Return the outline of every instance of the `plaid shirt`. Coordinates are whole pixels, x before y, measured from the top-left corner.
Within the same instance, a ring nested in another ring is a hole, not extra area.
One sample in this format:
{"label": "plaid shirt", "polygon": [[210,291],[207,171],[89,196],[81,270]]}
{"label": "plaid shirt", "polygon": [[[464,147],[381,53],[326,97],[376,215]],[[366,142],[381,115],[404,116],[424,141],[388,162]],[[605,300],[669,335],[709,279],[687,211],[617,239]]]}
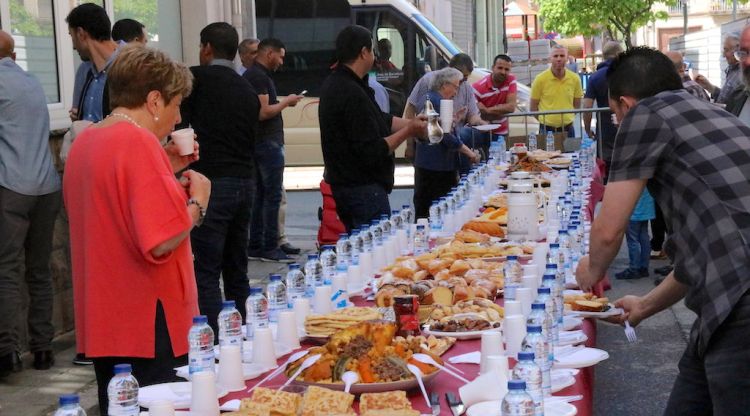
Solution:
{"label": "plaid shirt", "polygon": [[663,211],[672,231],[664,248],[675,266],[675,278],[689,287],[685,300],[688,307],[699,315],[690,339],[703,355],[712,335],[732,311],[736,303],[750,288],[750,171],[750,127],[719,107],[696,98],[683,90],[663,92],[640,101],[623,120],[616,137],[609,180],[648,179],[648,188]]}

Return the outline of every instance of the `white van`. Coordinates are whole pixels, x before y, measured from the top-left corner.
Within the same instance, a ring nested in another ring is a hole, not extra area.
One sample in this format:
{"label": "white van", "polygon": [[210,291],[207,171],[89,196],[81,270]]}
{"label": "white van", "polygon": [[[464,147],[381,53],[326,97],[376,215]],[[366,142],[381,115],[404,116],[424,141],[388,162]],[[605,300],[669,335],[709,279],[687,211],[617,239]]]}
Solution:
{"label": "white van", "polygon": [[[340,30],[349,24],[357,24],[372,30],[375,44],[386,38],[391,44],[391,57],[377,56],[389,65],[378,65],[377,79],[389,91],[390,113],[401,117],[407,99],[415,83],[427,70],[445,68],[452,56],[462,51],[439,30],[407,0],[255,0],[255,19],[258,38],[276,37],[286,45],[286,57],[282,70],[274,75],[279,97],[308,90],[306,96],[297,106],[288,108],[283,111],[287,166],[323,165],[318,117],[319,90],[333,63],[336,37]],[[519,105],[528,108],[529,88],[519,84]],[[475,69],[469,82],[474,82],[487,74],[487,70]],[[524,135],[524,126],[511,126],[511,135]],[[404,145],[397,150],[397,156],[403,156]]]}

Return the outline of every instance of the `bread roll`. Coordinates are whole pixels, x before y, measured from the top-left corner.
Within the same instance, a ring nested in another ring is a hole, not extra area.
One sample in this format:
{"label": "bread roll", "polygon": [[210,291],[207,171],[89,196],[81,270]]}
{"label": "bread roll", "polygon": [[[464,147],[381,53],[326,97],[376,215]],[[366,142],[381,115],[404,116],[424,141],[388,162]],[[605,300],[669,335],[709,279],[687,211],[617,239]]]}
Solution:
{"label": "bread roll", "polygon": [[426,292],[422,299],[421,303],[427,305],[444,305],[448,306],[452,305],[453,301],[453,294],[450,289],[446,287],[439,286],[433,288]]}
{"label": "bread roll", "polygon": [[451,274],[458,276],[462,276],[470,270],[471,270],[471,266],[467,261],[463,260],[457,260],[451,265],[449,270]]}

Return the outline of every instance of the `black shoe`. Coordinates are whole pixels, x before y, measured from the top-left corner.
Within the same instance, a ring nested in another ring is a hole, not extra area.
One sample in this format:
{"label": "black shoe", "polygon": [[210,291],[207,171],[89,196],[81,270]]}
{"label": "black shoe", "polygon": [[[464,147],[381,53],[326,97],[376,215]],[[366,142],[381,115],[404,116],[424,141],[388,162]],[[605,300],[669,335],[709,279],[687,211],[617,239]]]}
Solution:
{"label": "black shoe", "polygon": [[53,352],[50,350],[45,351],[38,351],[34,353],[33,367],[38,370],[48,370],[54,365],[55,361]]}
{"label": "black shoe", "polygon": [[10,375],[14,368],[14,357],[15,353],[11,353],[0,357],[0,379],[5,378]]}
{"label": "black shoe", "polygon": [[248,250],[248,260],[261,260],[262,256],[262,252],[259,250]]}
{"label": "black shoe", "polygon": [[293,258],[289,257],[279,248],[266,252],[264,252],[261,256],[260,260],[264,262],[273,262],[290,263],[294,263],[295,261]]}
{"label": "black shoe", "polygon": [[661,267],[657,268],[654,269],[654,273],[664,276],[666,276],[673,270],[673,266],[671,265]]}
{"label": "black shoe", "polygon": [[650,276],[648,268],[646,267],[647,268],[642,268],[638,269],[638,271],[641,277],[648,277]]}
{"label": "black shoe", "polygon": [[296,255],[300,254],[301,250],[302,249],[293,246],[289,243],[285,243],[280,246],[280,248],[285,254],[290,255]]}
{"label": "black shoe", "polygon": [[628,268],[620,272],[615,274],[615,278],[619,280],[624,280],[637,279],[642,277],[638,270],[629,268]]}
{"label": "black shoe", "polygon": [[93,361],[85,356],[84,354],[80,353],[78,353],[73,360],[73,364],[82,366],[85,365],[93,365]]}
{"label": "black shoe", "polygon": [[23,371],[23,363],[18,352],[14,352],[12,355],[13,365],[12,372],[17,373]]}

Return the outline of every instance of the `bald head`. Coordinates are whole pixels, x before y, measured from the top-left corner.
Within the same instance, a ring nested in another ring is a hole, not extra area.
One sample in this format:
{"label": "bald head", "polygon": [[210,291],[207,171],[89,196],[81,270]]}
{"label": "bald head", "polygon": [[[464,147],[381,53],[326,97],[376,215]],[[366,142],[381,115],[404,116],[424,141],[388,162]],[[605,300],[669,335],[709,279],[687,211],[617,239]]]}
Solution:
{"label": "bald head", "polygon": [[4,31],[0,29],[0,59],[4,58],[9,57],[15,61],[14,41],[11,35]]}
{"label": "bald head", "polygon": [[668,51],[664,53],[673,63],[678,74],[682,75],[684,70],[684,66],[683,57],[682,53],[675,51]]}

